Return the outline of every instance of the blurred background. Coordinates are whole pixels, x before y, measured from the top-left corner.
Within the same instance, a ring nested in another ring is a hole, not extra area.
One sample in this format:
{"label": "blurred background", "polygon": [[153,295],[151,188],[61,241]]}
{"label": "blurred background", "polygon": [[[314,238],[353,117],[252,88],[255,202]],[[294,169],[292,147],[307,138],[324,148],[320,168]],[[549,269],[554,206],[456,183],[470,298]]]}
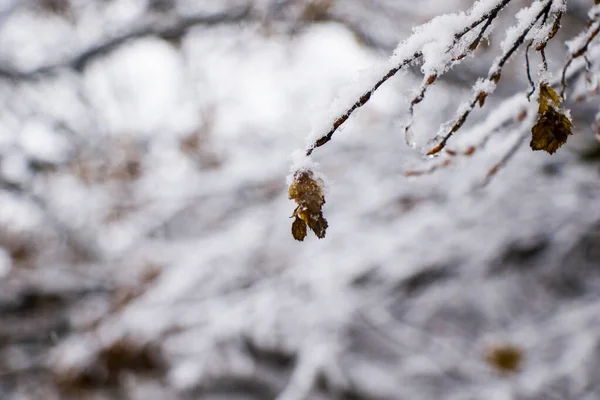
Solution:
{"label": "blurred background", "polygon": [[[570,105],[576,133],[555,155],[531,151],[526,143],[484,188],[487,173],[521,134],[508,126],[491,131],[486,121],[512,95],[527,89],[523,51],[507,67],[497,91],[448,145],[457,152],[479,145],[472,157],[455,157],[451,164],[421,176],[406,178],[407,170],[429,171],[439,160],[424,160],[418,150],[407,148],[403,135],[409,100],[422,78],[418,66],[393,78],[314,156],[327,180],[327,238],[295,242],[289,232],[294,204],[288,199],[285,182],[293,149],[302,148],[316,118],[365,71],[383,64],[412,28],[442,13],[469,9],[473,1],[450,0],[0,0],[0,399],[160,399],[255,400],[496,399],[584,400],[600,398],[600,151],[591,129],[599,104],[593,96]],[[485,75],[499,48],[505,28],[515,24],[515,12],[532,2],[516,0],[502,13],[486,45],[439,81],[416,110],[414,128],[417,144],[424,145],[467,97],[477,77]],[[585,27],[590,0],[571,0],[561,31],[548,50],[551,71],[565,63],[565,41]],[[541,60],[532,53],[533,73]]]}

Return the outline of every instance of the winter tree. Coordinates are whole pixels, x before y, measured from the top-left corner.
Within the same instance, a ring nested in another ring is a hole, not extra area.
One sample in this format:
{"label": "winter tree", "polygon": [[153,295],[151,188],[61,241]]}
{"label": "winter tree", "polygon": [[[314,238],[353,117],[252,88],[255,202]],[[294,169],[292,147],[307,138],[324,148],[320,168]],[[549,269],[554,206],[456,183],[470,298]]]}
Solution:
{"label": "winter tree", "polygon": [[0,399],[315,400],[545,399],[584,400],[599,398],[600,226],[597,123],[599,4],[585,0],[0,0]]}
{"label": "winter tree", "polygon": [[[474,109],[484,107],[486,100],[501,83],[503,69],[510,59],[522,51],[525,58],[525,69],[530,87],[509,100],[510,106],[491,111],[484,127],[479,128],[479,140],[462,153],[470,155],[501,127],[511,124],[511,129],[522,131],[513,145],[488,172],[487,179],[491,178],[510,158],[527,138],[526,132],[530,130],[530,146],[532,150],[542,150],[552,154],[564,144],[572,133],[572,122],[569,109],[562,106],[567,99],[566,90],[570,83],[579,78],[587,79],[586,92],[569,93],[579,101],[598,90],[596,78],[592,78],[595,57],[593,42],[600,30],[600,7],[591,4],[588,14],[589,22],[577,35],[566,42],[568,53],[562,67],[554,71],[549,70],[546,47],[560,30],[562,18],[567,9],[567,0],[533,2],[514,13],[514,25],[504,31],[498,52],[486,75],[473,82],[471,97],[458,106],[453,118],[444,123],[421,150],[425,156],[438,156],[444,151],[444,160],[439,162],[439,166],[448,165],[452,157],[459,156],[458,151],[446,148],[449,141],[463,126]],[[415,109],[423,100],[431,86],[452,69],[458,68],[465,57],[476,57],[478,48],[487,40],[496,27],[495,19],[510,5],[511,0],[489,1],[476,1],[468,11],[443,15],[413,29],[412,35],[398,45],[387,64],[374,69],[355,84],[354,91],[343,95],[328,114],[316,124],[308,138],[307,149],[295,154],[288,196],[298,204],[293,214],[292,234],[298,240],[303,240],[309,227],[319,239],[324,237],[328,225],[322,211],[325,200],[323,192],[324,181],[316,175],[310,158],[314,150],[328,143],[355,112],[366,104],[377,90],[401,71],[417,64],[424,79],[409,101],[409,116],[403,127],[406,145],[416,147],[412,125]],[[539,53],[541,60],[539,67],[532,70],[529,59],[530,50]],[[408,171],[407,175],[418,175],[426,171]]]}

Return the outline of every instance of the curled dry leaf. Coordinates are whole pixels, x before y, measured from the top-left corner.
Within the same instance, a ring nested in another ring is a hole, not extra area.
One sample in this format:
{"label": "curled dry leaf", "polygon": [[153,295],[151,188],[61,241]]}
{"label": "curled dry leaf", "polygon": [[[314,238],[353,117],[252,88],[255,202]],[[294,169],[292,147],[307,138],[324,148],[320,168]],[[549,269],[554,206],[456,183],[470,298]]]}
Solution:
{"label": "curled dry leaf", "polygon": [[572,122],[561,108],[561,100],[558,94],[547,83],[541,83],[540,88],[538,115],[538,119],[536,123],[532,128],[532,138],[530,145],[533,150],[543,150],[552,154],[566,142],[569,135],[572,135]]}
{"label": "curled dry leaf", "polygon": [[295,220],[292,224],[292,234],[296,240],[302,241],[306,237],[307,231],[307,226],[313,231],[318,238],[324,238],[328,224],[322,213],[322,208],[325,203],[322,180],[315,178],[313,172],[309,170],[299,170],[294,175],[293,181],[289,187],[289,198],[295,201],[297,205],[292,216]]}

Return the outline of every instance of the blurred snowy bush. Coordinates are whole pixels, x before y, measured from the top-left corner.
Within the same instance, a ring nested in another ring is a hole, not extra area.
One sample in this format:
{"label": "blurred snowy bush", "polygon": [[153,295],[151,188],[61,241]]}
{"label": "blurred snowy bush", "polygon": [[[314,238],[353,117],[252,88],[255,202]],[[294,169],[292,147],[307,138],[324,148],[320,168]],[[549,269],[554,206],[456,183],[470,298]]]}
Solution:
{"label": "blurred snowy bush", "polygon": [[[440,14],[469,9],[470,1],[330,0],[109,0],[2,0],[0,6],[0,399],[433,399],[592,399],[599,396],[600,330],[600,228],[598,147],[591,128],[598,111],[595,58],[570,82],[568,93],[574,135],[554,156],[512,149],[522,132],[498,120],[497,114],[520,116],[528,86],[523,52],[515,55],[505,66],[501,82],[448,148],[460,156],[427,160],[405,143],[404,133],[411,100],[424,77],[414,65],[384,84],[328,144],[312,156],[329,179],[324,210],[331,226],[324,241],[309,237],[301,246],[289,234],[291,206],[284,178],[294,149],[304,146],[306,134],[328,118],[328,110],[356,100],[360,83],[387,65],[390,52],[417,26]],[[471,86],[487,72],[517,11],[532,2],[513,0],[494,22],[496,28],[474,56],[440,77],[414,112],[412,127],[418,145],[423,145],[472,93]],[[550,72],[558,70],[567,58],[564,41],[585,29],[592,0],[570,0],[560,30],[546,49]],[[490,181],[487,174],[509,152],[513,159]],[[534,75],[540,59],[532,50],[531,64]]]}

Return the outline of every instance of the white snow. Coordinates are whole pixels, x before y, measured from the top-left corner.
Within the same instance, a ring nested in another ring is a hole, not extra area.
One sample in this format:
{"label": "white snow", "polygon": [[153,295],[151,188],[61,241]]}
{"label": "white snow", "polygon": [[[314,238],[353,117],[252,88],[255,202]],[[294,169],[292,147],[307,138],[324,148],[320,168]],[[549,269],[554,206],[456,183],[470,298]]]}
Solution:
{"label": "white snow", "polygon": [[67,139],[53,130],[44,122],[37,120],[30,120],[24,124],[19,135],[19,143],[25,155],[39,161],[51,163],[60,163],[67,160],[71,146]]}
{"label": "white snow", "polygon": [[87,70],[85,76],[87,93],[93,106],[97,108],[105,129],[114,134],[156,135],[167,134],[172,131],[179,133],[186,133],[192,130],[199,120],[199,114],[193,103],[194,93],[187,83],[187,73],[180,56],[173,47],[164,41],[156,39],[142,39],[117,51],[103,60],[97,62]]}
{"label": "white snow", "polygon": [[548,3],[548,0],[536,0],[530,7],[526,7],[520,10],[516,15],[517,23],[506,31],[505,37],[501,44],[502,53],[506,54],[510,50],[521,35],[533,24],[534,24],[537,16]]}
{"label": "white snow", "polygon": [[[546,398],[554,386],[578,388],[595,383],[596,355],[592,352],[599,327],[597,293],[600,288],[592,252],[578,247],[600,217],[597,201],[600,192],[596,165],[580,162],[576,151],[568,147],[552,156],[530,152],[525,144],[484,189],[478,187],[490,169],[532,124],[538,104],[526,101],[527,82],[510,79],[522,65],[506,70],[500,85],[479,77],[489,70],[472,58],[457,66],[470,73],[464,80],[441,76],[414,113],[418,140],[431,137],[466,98],[483,91],[491,96],[447,146],[457,152],[490,140],[470,157],[454,156],[452,165],[414,180],[403,177],[408,167],[427,168],[441,159],[426,161],[405,145],[397,122],[406,117],[407,98],[422,81],[421,73],[449,74],[448,38],[492,8],[498,1],[477,1],[468,12],[439,17],[417,28],[390,58],[364,46],[344,25],[330,22],[296,27],[291,34],[282,26],[259,23],[193,28],[176,45],[158,38],[136,38],[94,60],[81,74],[70,70],[32,82],[0,82],[0,102],[7,115],[0,115],[0,173],[8,182],[20,184],[0,193],[0,233],[15,231],[42,248],[32,269],[9,262],[9,248],[0,251],[0,299],[19,289],[69,287],[91,292],[104,307],[74,301],[64,313],[89,322],[58,341],[47,363],[54,371],[77,370],[110,342],[125,337],[160,342],[168,362],[167,398],[203,397],[202,388],[229,376],[252,379],[264,370],[276,383],[278,400],[319,398],[312,388],[322,372],[341,389],[355,387],[384,399]],[[327,238],[296,243],[290,235],[291,211],[284,176],[304,168],[327,178]],[[392,67],[423,48],[421,72],[400,72],[375,93],[367,105],[355,113],[331,142],[306,157],[304,148],[329,130],[333,121]],[[508,380],[494,373],[481,357],[487,345],[508,341],[522,347],[527,355],[522,371]],[[244,347],[246,338],[263,348],[296,356],[294,361],[273,371]],[[82,43],[117,26],[106,27],[102,5],[85,5],[78,11],[93,22],[88,33],[67,40]],[[145,12],[143,2],[116,0],[105,7],[117,13],[115,25],[132,23]],[[514,25],[504,45],[513,40],[544,3],[537,1],[515,21],[512,13],[503,14],[496,28]],[[429,4],[388,1],[380,3],[409,13],[412,21],[426,21],[437,11]],[[98,310],[112,309],[117,293],[138,288],[133,299],[97,322]],[[91,261],[66,251],[70,240],[80,240],[98,253]],[[178,11],[190,8],[212,12],[232,3],[178,2]],[[49,162],[53,167],[39,174],[27,169],[29,160]],[[503,30],[494,33],[486,60],[493,62]],[[562,292],[562,283],[573,281],[585,288],[569,297]],[[15,15],[15,21],[30,21],[13,31],[35,31],[35,18]],[[359,3],[339,1],[347,12],[360,15]],[[139,383],[132,373],[122,391],[131,394]],[[504,124],[528,111],[522,126]],[[145,269],[158,271],[154,281],[140,278]],[[573,112],[579,138],[586,125]],[[42,50],[59,35],[31,45]],[[460,51],[474,39],[477,29],[459,44]],[[426,282],[431,271],[443,271],[429,286]],[[44,209],[31,200],[32,194],[44,203]],[[263,1],[256,7],[263,12],[270,3]],[[45,50],[37,60],[52,59]],[[6,50],[17,66],[23,62]],[[577,59],[569,73],[582,65]]]}

